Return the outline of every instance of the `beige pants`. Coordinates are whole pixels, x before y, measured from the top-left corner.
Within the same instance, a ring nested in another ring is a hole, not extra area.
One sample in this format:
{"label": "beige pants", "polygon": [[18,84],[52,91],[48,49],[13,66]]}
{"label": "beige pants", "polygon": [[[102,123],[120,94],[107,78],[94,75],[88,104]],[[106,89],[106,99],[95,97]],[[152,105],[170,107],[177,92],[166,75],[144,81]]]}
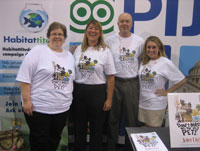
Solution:
{"label": "beige pants", "polygon": [[165,113],[166,109],[160,110],[144,110],[146,109],[139,108],[139,111],[138,120],[144,123],[149,126],[154,127],[160,127],[162,125],[165,115]]}

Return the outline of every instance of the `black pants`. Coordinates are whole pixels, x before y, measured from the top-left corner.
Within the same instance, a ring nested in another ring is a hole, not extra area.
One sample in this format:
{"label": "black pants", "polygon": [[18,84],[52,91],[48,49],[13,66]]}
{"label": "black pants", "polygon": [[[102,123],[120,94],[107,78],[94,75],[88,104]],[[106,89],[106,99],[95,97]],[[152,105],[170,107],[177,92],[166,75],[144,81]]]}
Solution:
{"label": "black pants", "polygon": [[66,112],[58,114],[46,114],[35,112],[34,111],[32,116],[28,116],[27,114],[23,114],[25,115],[25,118],[30,130],[29,138],[30,142],[30,150],[33,151],[56,151],[57,148],[59,144],[61,137],[61,135],[62,131],[66,124],[67,120],[67,116],[68,112],[66,110]]}
{"label": "black pants", "polygon": [[103,126],[106,112],[104,111],[103,110],[103,106],[106,99],[106,86],[105,84],[97,85],[93,85],[75,84],[74,91],[73,110],[74,131],[75,135],[74,148],[75,151],[84,151],[85,149],[87,130],[88,124],[88,120],[90,124],[90,141],[89,150],[92,151],[102,151],[102,144]]}

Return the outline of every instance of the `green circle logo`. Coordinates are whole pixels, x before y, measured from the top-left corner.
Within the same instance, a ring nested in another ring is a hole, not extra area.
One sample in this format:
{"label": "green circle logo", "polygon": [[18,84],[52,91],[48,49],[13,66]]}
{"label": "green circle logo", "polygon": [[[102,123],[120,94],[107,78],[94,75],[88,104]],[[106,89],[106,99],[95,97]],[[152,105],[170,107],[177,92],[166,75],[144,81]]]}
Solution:
{"label": "green circle logo", "polygon": [[95,19],[99,21],[102,25],[103,31],[103,33],[108,33],[113,31],[114,29],[114,25],[110,23],[113,19],[114,15],[114,10],[111,4],[104,0],[100,0],[93,2],[95,3],[90,3],[89,1],[85,0],[77,0],[73,2],[70,7],[70,16],[72,23],[70,26],[70,30],[77,33],[84,33],[85,27],[87,24],[91,19]]}

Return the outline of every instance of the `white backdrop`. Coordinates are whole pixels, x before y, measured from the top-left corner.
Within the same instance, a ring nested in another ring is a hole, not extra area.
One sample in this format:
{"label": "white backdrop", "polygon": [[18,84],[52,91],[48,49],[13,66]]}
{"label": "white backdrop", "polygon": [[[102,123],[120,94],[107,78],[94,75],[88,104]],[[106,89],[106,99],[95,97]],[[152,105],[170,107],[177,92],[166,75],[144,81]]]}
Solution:
{"label": "white backdrop", "polygon": [[[83,37],[83,31],[89,19],[94,18],[102,22],[105,38],[115,32],[118,32],[117,21],[119,14],[123,12],[129,12],[133,17],[134,24],[133,27],[132,32],[141,36],[145,39],[150,35],[157,35],[163,42],[165,44],[168,55],[175,64],[186,75],[188,74],[188,70],[200,59],[200,34],[200,16],[199,12],[200,8],[200,0],[106,0],[108,1],[100,0],[0,0],[0,6],[0,81],[0,122],[1,129],[7,129],[13,127],[17,122],[21,129],[27,129],[26,125],[23,120],[22,108],[20,101],[20,93],[19,84],[15,80],[18,69],[24,57],[33,46],[39,44],[44,44],[47,42],[46,33],[48,25],[55,21],[61,22],[67,26],[68,32],[68,37],[64,46],[64,50],[68,50],[70,46],[81,42]],[[14,119],[19,119],[18,122]]]}

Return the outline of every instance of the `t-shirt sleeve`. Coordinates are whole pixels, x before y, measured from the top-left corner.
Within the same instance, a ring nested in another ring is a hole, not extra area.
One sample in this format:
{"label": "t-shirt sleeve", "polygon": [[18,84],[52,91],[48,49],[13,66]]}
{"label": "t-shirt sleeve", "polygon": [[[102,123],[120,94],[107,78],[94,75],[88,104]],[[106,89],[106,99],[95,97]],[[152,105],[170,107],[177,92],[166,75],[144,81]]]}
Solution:
{"label": "t-shirt sleeve", "polygon": [[139,68],[141,63],[143,50],[144,46],[144,41],[145,40],[141,39],[141,44],[139,45],[138,52],[139,50],[138,55],[139,53],[138,58],[138,68]]}
{"label": "t-shirt sleeve", "polygon": [[30,84],[33,78],[33,76],[37,68],[37,64],[39,60],[39,52],[38,54],[37,49],[39,48],[35,47],[30,50],[30,51],[25,57],[19,69],[16,80],[22,82],[28,83]]}
{"label": "t-shirt sleeve", "polygon": [[81,50],[81,45],[77,46],[77,47],[74,52],[73,54],[74,58]]}
{"label": "t-shirt sleeve", "polygon": [[164,73],[166,77],[172,84],[176,84],[185,78],[185,77],[181,71],[177,68],[171,60],[167,59],[166,58],[166,64],[165,62],[166,66],[166,69],[165,67],[163,68],[164,72]]}
{"label": "t-shirt sleeve", "polygon": [[141,59],[144,47],[144,40],[142,38],[141,43],[139,47],[139,54],[140,52],[139,56],[140,60]]}
{"label": "t-shirt sleeve", "polygon": [[110,36],[106,38],[105,39],[106,46],[107,44],[111,50],[113,48],[114,47],[112,46],[119,43],[118,38],[116,35],[117,34],[114,34]]}
{"label": "t-shirt sleeve", "polygon": [[105,74],[107,75],[111,75],[116,74],[116,73],[113,57],[110,49],[107,48],[105,51],[106,51],[106,57],[105,55],[106,59],[106,63],[104,67]]}

